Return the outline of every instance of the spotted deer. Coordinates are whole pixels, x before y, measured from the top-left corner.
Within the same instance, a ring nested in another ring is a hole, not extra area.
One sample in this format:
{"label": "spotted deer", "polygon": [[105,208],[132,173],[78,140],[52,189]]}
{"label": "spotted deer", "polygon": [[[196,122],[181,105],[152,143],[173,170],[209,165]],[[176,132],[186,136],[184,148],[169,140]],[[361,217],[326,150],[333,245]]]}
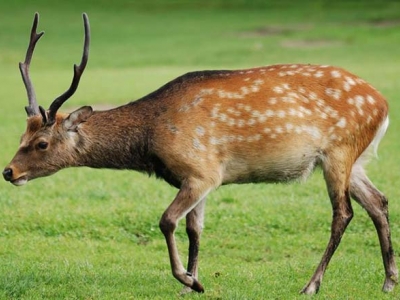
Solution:
{"label": "spotted deer", "polygon": [[[318,292],[326,268],[353,216],[351,197],[366,210],[375,225],[379,239],[385,273],[383,291],[391,291],[396,284],[398,275],[390,235],[387,199],[369,180],[364,170],[364,164],[375,151],[388,126],[388,105],[383,96],[367,82],[343,69],[326,65],[292,64],[275,65],[242,70],[203,71],[188,73],[173,80],[139,100],[105,111],[95,111],[88,105],[67,114],[57,112],[63,103],[74,94],[87,63],[90,37],[88,18],[83,14],[85,32],[84,49],[80,65],[75,65],[73,80],[69,89],[52,102],[48,110],[38,107],[33,86],[29,77],[29,68],[35,45],[44,32],[37,34],[38,14],[35,14],[29,45],[24,63],[20,63],[21,74],[26,87],[29,103],[27,107],[27,128],[22,137],[18,151],[3,172],[4,179],[16,185],[22,185],[30,180],[52,174],[64,168],[83,166],[94,168],[129,169],[152,174],[180,190],[162,216],[159,225],[166,240],[173,276],[185,286],[184,290],[205,291],[198,278],[198,257],[200,236],[202,231],[206,196],[220,186],[233,183],[273,183],[305,180],[318,166],[322,169],[333,211],[330,239],[316,271],[301,292],[309,295]],[[188,264],[185,270],[179,255],[174,235],[179,220],[185,217],[189,243]]]}

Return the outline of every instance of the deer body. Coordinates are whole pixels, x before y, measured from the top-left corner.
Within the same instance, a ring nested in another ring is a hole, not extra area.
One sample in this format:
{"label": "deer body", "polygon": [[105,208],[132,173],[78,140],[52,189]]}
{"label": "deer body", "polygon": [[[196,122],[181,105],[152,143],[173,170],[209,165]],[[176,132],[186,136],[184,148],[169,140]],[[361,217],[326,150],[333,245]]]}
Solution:
{"label": "deer body", "polygon": [[[333,210],[331,237],[320,264],[311,279],[301,292],[312,294],[318,291],[325,270],[352,216],[351,197],[365,208],[375,224],[380,241],[385,273],[384,291],[392,290],[397,280],[397,272],[391,244],[386,197],[374,187],[365,174],[363,164],[371,151],[375,151],[388,126],[388,106],[381,94],[362,79],[342,69],[329,66],[307,65],[276,65],[245,70],[192,72],[179,77],[152,93],[138,100],[108,111],[94,111],[88,105],[68,114],[57,113],[51,106],[49,110],[31,108],[37,113],[31,114],[17,154],[3,172],[5,179],[19,186],[34,178],[49,175],[63,168],[81,166],[97,168],[130,169],[157,175],[180,190],[161,218],[160,227],[166,239],[173,275],[188,288],[201,292],[203,288],[198,280],[197,262],[200,236],[203,224],[205,199],[208,193],[219,186],[232,183],[281,182],[306,179],[318,165],[322,168]],[[179,220],[185,216],[189,243],[188,268],[184,269],[175,243],[174,232]],[[75,73],[84,71],[78,67]]]}

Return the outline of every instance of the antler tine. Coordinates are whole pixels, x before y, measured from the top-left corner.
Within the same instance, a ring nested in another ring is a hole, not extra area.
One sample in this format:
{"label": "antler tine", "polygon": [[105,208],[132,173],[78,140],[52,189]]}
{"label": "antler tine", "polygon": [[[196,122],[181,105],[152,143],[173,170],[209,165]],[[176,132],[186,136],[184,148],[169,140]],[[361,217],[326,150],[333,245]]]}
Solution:
{"label": "antler tine", "polygon": [[50,125],[55,123],[55,119],[57,111],[62,105],[66,101],[74,94],[78,87],[81,75],[84,71],[88,61],[89,52],[90,36],[90,29],[88,17],[86,13],[84,13],[83,16],[85,36],[84,43],[83,53],[81,61],[79,67],[74,63],[74,74],[72,82],[68,90],[54,100],[50,106],[48,115],[48,119],[47,124]]}
{"label": "antler tine", "polygon": [[27,93],[29,105],[25,107],[28,116],[32,116],[40,113],[39,108],[37,103],[35,91],[29,76],[29,70],[30,64],[35,47],[37,42],[44,33],[43,31],[39,33],[36,32],[39,19],[39,14],[35,13],[34,19],[31,31],[30,40],[28,48],[26,54],[24,63],[20,62],[19,67],[22,77]]}

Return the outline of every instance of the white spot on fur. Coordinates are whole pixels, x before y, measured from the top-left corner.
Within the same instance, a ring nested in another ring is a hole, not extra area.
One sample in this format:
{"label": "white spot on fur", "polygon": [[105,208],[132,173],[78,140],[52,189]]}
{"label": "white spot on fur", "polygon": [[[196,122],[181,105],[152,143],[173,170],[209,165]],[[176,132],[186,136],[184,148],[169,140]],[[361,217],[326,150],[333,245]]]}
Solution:
{"label": "white spot on fur", "polygon": [[230,117],[227,123],[229,126],[234,126],[236,123],[235,119],[231,118]]}
{"label": "white spot on fur", "polygon": [[343,117],[339,120],[340,121],[336,123],[336,127],[337,126],[341,128],[345,128],[346,127],[346,123],[347,123],[345,118]]}
{"label": "white spot on fur", "polygon": [[306,89],[302,87],[299,87],[298,90],[301,94],[305,94],[306,93]]}
{"label": "white spot on fur", "polygon": [[267,119],[268,118],[264,115],[260,115],[260,118],[259,116],[258,120],[260,123],[264,123]]}
{"label": "white spot on fur", "polygon": [[304,113],[300,111],[297,111],[297,116],[301,118],[304,118]]}
{"label": "white spot on fur", "polygon": [[269,104],[273,105],[277,103],[277,98],[273,97],[269,99],[268,102]]}
{"label": "white spot on fur", "polygon": [[229,107],[228,109],[227,107],[227,112],[231,114],[234,114],[235,110],[231,107]]}
{"label": "white spot on fur", "polygon": [[288,123],[285,125],[287,132],[291,132],[292,131],[294,127],[293,124],[289,123]]}
{"label": "white spot on fur", "polygon": [[372,105],[376,103],[376,101],[372,96],[368,95],[367,94],[366,100],[367,98],[368,103]]}
{"label": "white spot on fur", "polygon": [[310,115],[308,116],[312,115],[312,111],[302,106],[299,107],[299,111],[300,111],[306,114],[306,115]]}
{"label": "white spot on fur", "polygon": [[260,89],[260,87],[256,85],[254,85],[250,87],[251,91],[251,92],[255,93],[259,91]]}
{"label": "white spot on fur", "polygon": [[325,89],[325,94],[337,100],[339,100],[341,96],[342,91],[338,89],[328,88]]}
{"label": "white spot on fur", "polygon": [[341,73],[337,70],[332,70],[331,72],[331,76],[334,78],[340,78],[341,77]]}
{"label": "white spot on fur", "polygon": [[205,146],[205,145],[202,144],[199,140],[200,139],[194,138],[193,141],[193,147],[198,150],[202,151],[206,151],[207,150]]}
{"label": "white spot on fur", "polygon": [[226,122],[227,120],[227,115],[222,113],[219,115],[219,120],[222,122]]}
{"label": "white spot on fur", "polygon": [[197,126],[195,130],[196,134],[199,136],[204,136],[205,132],[205,131],[204,127],[200,126]]}
{"label": "white spot on fur", "polygon": [[249,88],[244,86],[245,87],[241,87],[240,89],[242,93],[243,96],[249,94],[250,93]]}
{"label": "white spot on fur", "polygon": [[261,114],[258,110],[254,110],[251,112],[251,116],[256,118],[260,116]]}
{"label": "white spot on fur", "polygon": [[264,133],[268,133],[267,134],[271,132],[272,130],[270,128],[266,127],[265,129],[264,127],[264,131],[263,129]]}
{"label": "white spot on fur", "polygon": [[303,125],[302,128],[303,131],[307,133],[312,137],[315,139],[319,139],[321,136],[321,134],[319,130],[316,126],[307,126]]}
{"label": "white spot on fur", "polygon": [[318,98],[316,93],[314,92],[310,92],[309,95],[309,99],[312,100],[316,100]]}
{"label": "white spot on fur", "polygon": [[325,101],[323,99],[320,99],[316,100],[316,105],[319,107],[324,107],[325,105]]}
{"label": "white spot on fur", "polygon": [[217,118],[218,116],[219,108],[215,106],[214,107],[211,111],[211,118]]}
{"label": "white spot on fur", "polygon": [[247,125],[252,126],[256,123],[255,119],[249,119],[247,123]]}
{"label": "white spot on fur", "polygon": [[283,128],[281,126],[277,126],[275,129],[275,132],[279,134],[282,133],[283,133]]}
{"label": "white spot on fur", "polygon": [[345,77],[345,78],[347,82],[351,85],[356,85],[356,83],[353,78],[352,78],[348,76]]}
{"label": "white spot on fur", "polygon": [[274,111],[270,110],[266,110],[265,114],[267,117],[271,117],[274,116]]}
{"label": "white spot on fur", "polygon": [[355,96],[354,101],[355,99],[355,105],[357,108],[359,114],[362,115],[364,114],[362,107],[364,105],[365,101],[364,97],[360,95],[356,95],[358,96]]}
{"label": "white spot on fur", "polygon": [[290,116],[296,116],[297,114],[297,110],[293,109],[294,108],[289,108],[288,113]]}
{"label": "white spot on fur", "polygon": [[218,145],[219,144],[219,140],[218,139],[214,137],[210,137],[209,141],[210,143],[210,144],[214,145]]}
{"label": "white spot on fur", "polygon": [[286,103],[292,103],[292,104],[296,103],[296,100],[294,98],[287,96],[289,97],[281,97],[281,100]]}
{"label": "white spot on fur", "polygon": [[352,87],[352,86],[356,85],[356,83],[353,78],[349,77],[350,76],[345,76],[345,81],[343,83],[343,89],[346,91],[350,91]]}
{"label": "white spot on fur", "polygon": [[281,110],[277,111],[277,116],[281,118],[284,118],[286,114],[285,111]]}
{"label": "white spot on fur", "polygon": [[314,77],[319,78],[323,77],[324,75],[323,71],[317,71],[314,75]]}

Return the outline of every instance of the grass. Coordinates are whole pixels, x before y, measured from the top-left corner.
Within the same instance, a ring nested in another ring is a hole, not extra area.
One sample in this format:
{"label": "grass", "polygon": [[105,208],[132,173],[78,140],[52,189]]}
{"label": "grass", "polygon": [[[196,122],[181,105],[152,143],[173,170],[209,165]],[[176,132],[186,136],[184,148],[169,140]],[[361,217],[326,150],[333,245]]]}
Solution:
{"label": "grass", "polygon": [[[142,96],[184,72],[202,69],[230,69],[286,62],[317,63],[339,65],[359,75],[373,84],[390,100],[391,126],[380,148],[379,160],[372,161],[368,168],[371,179],[389,198],[394,249],[399,252],[400,220],[398,156],[400,126],[398,92],[400,3],[375,1],[353,2],[306,1],[296,5],[288,1],[273,2],[255,1],[250,5],[245,1],[151,1],[55,1],[41,0],[33,2],[19,0],[0,4],[0,108],[2,150],[0,158],[0,165],[5,166],[17,149],[19,137],[24,129],[26,97],[16,63],[23,59],[34,11],[41,12],[40,28],[47,32],[38,45],[32,64],[31,72],[40,104],[47,107],[53,99],[67,88],[72,76],[72,63],[78,62],[81,54],[82,33],[81,12],[86,11],[89,15],[92,29],[91,57],[78,92],[64,107],[66,111],[83,104],[118,105]],[[164,183],[134,172],[82,169],[65,170],[53,176],[36,180],[20,189],[0,181],[0,299],[177,299],[180,286],[171,276],[164,238],[158,229],[158,219],[177,191]],[[308,280],[322,255],[329,236],[331,211],[321,174],[317,172],[306,184],[280,185],[234,185],[221,188],[209,197],[206,212],[206,224],[200,255],[200,275],[207,292],[203,295],[186,295],[187,299],[302,299],[298,292]],[[383,272],[378,241],[372,224],[366,214],[355,204],[355,215],[327,272],[317,299],[395,299],[400,297],[399,289],[390,294],[382,294]],[[176,233],[183,258],[186,254],[186,236],[182,224]]]}

